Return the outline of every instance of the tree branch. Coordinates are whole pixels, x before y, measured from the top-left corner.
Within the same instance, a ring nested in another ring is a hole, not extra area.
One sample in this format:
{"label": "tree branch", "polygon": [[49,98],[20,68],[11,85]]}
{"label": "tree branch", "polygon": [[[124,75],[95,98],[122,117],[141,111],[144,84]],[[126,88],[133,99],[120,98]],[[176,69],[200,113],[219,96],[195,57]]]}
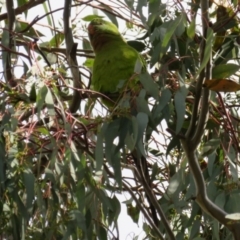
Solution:
{"label": "tree branch", "polygon": [[[71,6],[72,0],[65,0],[64,10],[63,14],[64,24],[64,31],[66,43],[66,53],[70,68],[72,73],[73,79],[73,85],[75,89],[82,89],[81,77],[80,72],[78,68],[78,64],[76,55],[77,47],[77,43],[73,43],[73,38],[72,29],[70,25],[70,18]],[[74,90],[73,97],[69,109],[71,113],[74,113],[79,109],[81,100],[81,94],[78,90]]]}
{"label": "tree branch", "polygon": [[[14,0],[10,0],[6,2],[7,11],[8,25],[8,27],[6,24],[6,27],[3,32],[4,33],[2,34],[6,36],[2,38],[2,47],[7,48],[10,50],[12,50],[13,45],[12,43],[12,39],[13,35],[12,34],[14,29],[15,21],[15,12],[13,6],[14,6],[13,1]],[[16,81],[14,80],[14,76],[12,72],[11,59],[11,51],[7,51],[2,53],[3,62],[2,60],[3,66],[3,68],[6,82],[8,82],[11,87],[16,87],[17,85]]]}
{"label": "tree branch", "polygon": [[[164,239],[163,235],[158,228],[154,223],[152,218],[150,217],[148,212],[146,212],[146,210],[139,201],[134,193],[125,181],[122,181],[122,183],[124,187],[128,192],[134,200],[136,203],[141,212],[150,224],[154,229],[158,235],[159,239],[164,240],[165,238]],[[104,163],[104,168],[107,173],[113,178],[114,178],[114,175]]]}
{"label": "tree branch", "polygon": [[[196,154],[196,149],[200,142],[205,129],[205,126],[208,119],[209,97],[209,90],[207,89],[202,90],[202,83],[204,78],[211,79],[211,54],[210,58],[205,68],[201,72],[197,83],[196,92],[196,97],[193,109],[193,113],[190,126],[186,135],[186,139],[181,140],[182,145],[187,157],[190,168],[194,178],[196,189],[196,201],[203,210],[224,225],[229,228],[229,230],[233,232],[235,239],[239,239],[240,233],[240,224],[235,222],[231,222],[227,219],[225,217],[227,213],[216,205],[209,199],[207,194],[205,182],[198,161]],[[202,19],[203,27],[203,41],[201,51],[201,62],[203,62],[204,55],[204,51],[206,51],[206,42],[209,19],[209,1],[201,0]],[[196,131],[194,131],[196,124],[197,120],[198,110],[201,98],[201,91],[202,93],[201,109],[197,126]]]}
{"label": "tree branch", "polygon": [[[19,7],[14,10],[15,14],[16,15],[20,14],[36,6],[45,2],[47,0],[33,0],[31,1],[30,1],[23,5]],[[0,21],[3,20],[7,19],[8,17],[8,13],[5,13],[0,15]],[[7,3],[6,4],[8,4],[8,2],[12,2],[9,0],[5,2]]]}

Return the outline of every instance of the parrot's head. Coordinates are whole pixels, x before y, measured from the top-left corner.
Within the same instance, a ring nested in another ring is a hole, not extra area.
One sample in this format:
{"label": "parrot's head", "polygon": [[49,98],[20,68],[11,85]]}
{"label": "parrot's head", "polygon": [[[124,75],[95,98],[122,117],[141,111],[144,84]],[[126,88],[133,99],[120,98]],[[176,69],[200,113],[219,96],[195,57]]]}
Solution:
{"label": "parrot's head", "polygon": [[92,46],[95,53],[99,50],[101,50],[101,47],[104,45],[109,43],[113,41],[118,41],[125,42],[125,41],[118,30],[117,26],[114,24],[110,22],[104,20],[100,18],[95,18],[89,23],[88,28],[88,32],[90,41]]}

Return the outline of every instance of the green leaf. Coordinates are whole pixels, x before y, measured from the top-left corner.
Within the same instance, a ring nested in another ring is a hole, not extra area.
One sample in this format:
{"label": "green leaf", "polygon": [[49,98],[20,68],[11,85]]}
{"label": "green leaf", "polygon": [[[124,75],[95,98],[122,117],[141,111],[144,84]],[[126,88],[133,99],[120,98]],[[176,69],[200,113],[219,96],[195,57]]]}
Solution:
{"label": "green leaf", "polygon": [[13,239],[21,239],[20,234],[19,228],[20,230],[21,228],[20,219],[18,218],[16,214],[13,213],[11,216],[11,218],[9,219],[11,223],[12,227],[12,231]]}
{"label": "green leaf", "polygon": [[139,15],[141,20],[145,25],[146,21],[145,13],[143,13],[143,8],[146,7],[147,7],[147,1],[145,0],[141,1],[138,1],[136,2],[137,6],[136,8],[136,12],[139,12]]}
{"label": "green leaf", "polygon": [[210,28],[208,28],[207,32],[206,45],[204,53],[204,56],[199,69],[198,70],[196,75],[197,77],[202,70],[203,70],[210,59],[212,46],[213,36],[213,30]]}
{"label": "green leaf", "polygon": [[47,14],[47,13],[51,12],[50,11],[48,7],[49,6],[46,2],[42,2],[44,3],[40,5],[42,5],[44,10],[45,10],[46,15],[48,24],[49,26],[53,26],[51,15]]}
{"label": "green leaf", "polygon": [[[65,35],[62,33],[57,33],[57,34],[53,36],[51,40],[49,42],[49,46],[52,47],[59,47],[63,42],[65,38]],[[53,62],[54,64],[54,61]]]}
{"label": "green leaf", "polygon": [[177,134],[179,133],[183,125],[185,116],[185,93],[184,95],[181,91],[177,91],[175,94],[174,99],[175,107],[177,115],[176,133]]}
{"label": "green leaf", "polygon": [[124,0],[124,1],[127,5],[129,9],[133,9],[134,5],[133,7],[134,0]]}
{"label": "green leaf", "polygon": [[215,202],[216,205],[222,209],[223,209],[226,201],[226,196],[224,192],[221,192],[216,198],[214,202]]}
{"label": "green leaf", "polygon": [[153,165],[152,169],[151,178],[152,181],[157,179],[159,172],[159,167],[157,163],[155,162]]}
{"label": "green leaf", "polygon": [[98,4],[104,8],[104,14],[109,18],[112,23],[114,23],[118,28],[118,22],[116,16],[114,14],[114,10],[111,8],[113,7],[111,7],[106,4],[99,3],[101,4]]}
{"label": "green leaf", "polygon": [[80,211],[76,210],[72,210],[69,212],[69,216],[71,220],[76,222],[77,225],[80,229],[85,230],[86,228],[85,222],[85,218],[83,214]]}
{"label": "green leaf", "polygon": [[74,142],[72,141],[71,140],[70,146],[71,152],[74,158],[79,162],[80,162],[79,153],[77,150],[77,149]]}
{"label": "green leaf", "polygon": [[208,156],[208,161],[207,168],[209,176],[211,177],[213,172],[214,164],[216,156],[216,153],[213,153]]}
{"label": "green leaf", "polygon": [[151,63],[152,67],[156,62],[158,62],[160,58],[161,45],[161,43],[159,40],[158,43],[155,45],[154,46],[152,50],[151,57]]}
{"label": "green leaf", "polygon": [[198,216],[198,211],[199,213],[200,209],[199,205],[195,202],[193,202],[192,207],[191,215],[188,221],[187,226],[191,226],[192,224],[192,223],[196,217],[197,214]]}
{"label": "green leaf", "polygon": [[107,127],[107,126],[105,123],[102,127],[101,131],[98,134],[97,138],[97,142],[95,150],[96,169],[96,171],[98,171],[102,169],[103,163],[103,140],[105,131]]}
{"label": "green leaf", "polygon": [[[134,67],[134,73],[140,74],[142,71],[143,67],[143,63],[138,59],[137,60]],[[119,88],[121,88],[120,86]]]}
{"label": "green leaf", "polygon": [[45,99],[48,92],[48,90],[47,86],[43,86],[43,87],[39,89],[37,96],[37,100],[36,100],[37,102],[38,114],[39,112],[42,108],[45,103]]}
{"label": "green leaf", "polygon": [[199,234],[200,226],[201,225],[199,220],[198,219],[194,221],[192,226],[189,239],[192,239]]}
{"label": "green leaf", "polygon": [[114,140],[118,140],[119,136],[120,119],[116,119],[116,120],[108,124],[107,128],[106,129],[105,136],[104,136],[106,144],[105,149],[105,155],[107,160],[112,167],[113,167],[115,175],[115,179],[121,188],[122,180],[120,158],[120,149],[124,147],[124,145],[118,145],[120,144],[124,144],[123,138],[122,140],[117,142],[119,143],[116,147],[116,144],[114,144]]}
{"label": "green leaf", "polygon": [[115,154],[120,152],[121,150],[121,149],[125,148],[125,141],[129,133],[131,132],[132,128],[131,124],[132,124],[131,120],[129,118],[123,117],[121,119],[120,117],[119,126],[118,137],[118,141],[117,145],[115,149]]}
{"label": "green leaf", "polygon": [[138,223],[140,210],[139,209],[136,205],[135,207],[131,204],[127,204],[127,214],[132,218],[133,222]]}
{"label": "green leaf", "polygon": [[32,203],[34,199],[35,194],[34,190],[34,186],[35,178],[31,170],[30,169],[26,169],[25,171],[24,169],[23,176],[24,184],[26,188],[27,199],[26,203],[26,207],[29,214],[31,214],[33,205]]}
{"label": "green leaf", "polygon": [[214,67],[213,66],[212,74],[212,78],[215,79],[223,79],[228,78],[232,75],[236,73],[239,69],[239,65],[233,64],[234,63],[230,63],[228,64],[221,64]]}
{"label": "green leaf", "polygon": [[86,59],[84,63],[82,64],[86,67],[92,69],[93,68],[94,60],[95,59],[88,59],[90,58]]}
{"label": "green leaf", "polygon": [[36,92],[36,85],[34,82],[31,87],[30,94],[29,95],[29,99],[33,102],[37,101],[36,100],[37,95]]}
{"label": "green leaf", "polygon": [[228,194],[227,198],[225,199],[227,200],[224,209],[225,207],[225,211],[227,211],[229,213],[235,213],[240,212],[240,203],[239,205],[240,194],[239,190],[231,191],[231,194]]}
{"label": "green leaf", "polygon": [[109,210],[108,220],[110,225],[114,222],[117,221],[119,215],[121,211],[121,206],[119,201],[117,197],[114,195],[115,196],[111,199],[110,197],[109,199],[111,203],[112,207],[112,210]]}
{"label": "green leaf", "polygon": [[216,185],[214,181],[210,181],[212,182],[209,182],[207,190],[208,197],[209,197],[213,202],[216,197],[217,195],[218,194]]}
{"label": "green leaf", "polygon": [[122,188],[122,178],[121,163],[120,152],[117,152],[116,150],[116,146],[113,146],[112,149],[113,152],[111,162],[112,162],[112,166],[114,171],[114,175],[115,179],[118,184],[120,189]]}
{"label": "green leaf", "polygon": [[92,50],[92,48],[90,42],[87,38],[83,38],[82,43],[83,49],[86,50]]}
{"label": "green leaf", "polygon": [[201,156],[203,157],[207,156],[211,154],[218,148],[220,143],[220,139],[216,138],[218,139],[213,139],[215,138],[211,139],[204,144],[202,149]]}
{"label": "green leaf", "polygon": [[[3,136],[1,136],[0,141],[0,184],[2,187],[4,191],[5,188],[6,174],[5,170],[6,172],[6,151],[5,140]],[[2,191],[3,190],[0,190],[0,194]]]}
{"label": "green leaf", "polygon": [[186,16],[185,14],[181,14],[178,18],[179,18],[179,23],[174,34],[175,35],[178,37],[181,37],[185,31],[186,27]]}
{"label": "green leaf", "polygon": [[173,137],[169,143],[167,147],[166,156],[171,152],[172,149],[173,151],[175,147],[178,147],[178,149],[180,145],[180,141],[178,137]]}
{"label": "green leaf", "polygon": [[108,240],[107,233],[106,229],[102,226],[99,226],[98,235],[99,239],[104,240]]}
{"label": "green leaf", "polygon": [[52,93],[49,88],[48,91],[45,97],[45,102],[47,106],[48,110],[49,116],[55,116],[54,104],[54,100],[52,94]]}
{"label": "green leaf", "polygon": [[101,189],[94,189],[95,194],[97,195],[102,204],[103,204],[104,208],[108,209],[113,210],[113,208],[111,202],[110,202],[106,192]]}
{"label": "green leaf", "polygon": [[148,102],[146,98],[146,92],[143,88],[136,99],[137,109],[138,112],[142,112],[148,115],[149,117],[151,114],[149,108]]}
{"label": "green leaf", "polygon": [[134,148],[138,138],[138,124],[137,120],[135,116],[132,116],[131,121],[131,128],[129,129],[129,133],[127,134],[125,142],[129,150],[132,151]]}
{"label": "green leaf", "polygon": [[84,212],[83,211],[85,207],[85,197],[86,193],[84,184],[80,182],[78,182],[77,185],[77,189],[76,194],[77,198],[78,208],[80,211],[80,212]]}
{"label": "green leaf", "polygon": [[[178,17],[175,20],[171,21],[171,24],[169,24],[168,28],[167,28],[165,33],[164,36],[162,43],[162,47],[166,47],[168,44],[173,35],[176,30],[178,26],[182,21],[182,15]],[[163,24],[162,27],[164,26]]]}
{"label": "green leaf", "polygon": [[48,53],[46,57],[47,57],[47,59],[52,66],[54,64],[57,63],[57,59],[58,61],[57,56],[55,53]]}
{"label": "green leaf", "polygon": [[106,144],[105,148],[105,152],[106,158],[111,165],[112,165],[112,158],[115,153],[115,151],[113,151],[114,143],[114,141],[117,137],[118,136],[119,122],[120,121],[116,120],[107,125],[106,131],[104,136]]}
{"label": "green leaf", "polygon": [[238,182],[238,170],[236,164],[235,164],[229,159],[228,158],[230,169],[231,175],[233,179],[233,181]]}
{"label": "green leaf", "polygon": [[155,115],[159,115],[166,105],[170,102],[172,95],[171,91],[167,88],[163,90],[162,89],[161,93],[159,101],[158,101],[159,103],[156,108],[156,110],[154,110],[154,118],[158,116]]}
{"label": "green leaf", "polygon": [[[235,45],[236,33],[233,33],[234,35],[228,37],[221,46],[220,52],[217,53],[214,63],[216,67],[217,66],[222,63],[227,63],[228,59],[229,59],[233,58],[233,54]],[[237,35],[238,37],[238,34]]]}
{"label": "green leaf", "polygon": [[87,15],[87,16],[82,18],[82,20],[89,22],[96,18],[102,18],[102,19],[105,17],[100,16],[93,14],[95,15]]}
{"label": "green leaf", "polygon": [[[13,191],[14,201],[17,205],[18,210],[21,215],[21,216],[26,222],[29,221],[29,218],[27,210],[24,204],[23,203],[23,202],[19,195],[16,191],[16,189],[14,193]],[[19,217],[18,220],[20,220]]]}
{"label": "green leaf", "polygon": [[157,100],[159,97],[159,91],[158,86],[153,80],[151,76],[146,72],[139,75],[140,82],[142,83],[142,84],[144,88],[147,92],[149,94]]}
{"label": "green leaf", "polygon": [[28,2],[27,0],[17,0],[18,6],[21,6]]}
{"label": "green leaf", "polygon": [[148,124],[148,115],[144,113],[141,112],[137,114],[138,130],[138,137],[137,146],[140,151],[142,155],[146,157],[146,153],[145,152],[143,143],[144,133]]}
{"label": "green leaf", "polygon": [[236,164],[236,159],[237,157],[236,152],[232,145],[230,145],[227,154],[226,154],[228,159],[231,173],[232,177],[234,181],[238,182],[238,171],[237,167],[238,168]]}
{"label": "green leaf", "polygon": [[146,47],[145,44],[139,41],[133,40],[129,41],[127,41],[128,45],[132,47],[138,51],[138,52],[142,52]]}
{"label": "green leaf", "polygon": [[196,24],[195,19],[193,19],[190,24],[189,28],[187,28],[187,34],[189,38],[193,39],[195,35],[195,30]]}
{"label": "green leaf", "polygon": [[[9,42],[9,31],[8,31],[5,29],[3,29],[2,36],[1,40],[2,46],[8,48]],[[6,71],[6,67],[8,59],[8,54],[10,54],[6,51],[2,51],[2,65],[4,72]],[[4,76],[6,79],[5,73]],[[7,79],[4,80],[7,82]]]}
{"label": "green leaf", "polygon": [[149,14],[156,16],[159,15],[159,9],[162,5],[163,3],[159,0],[153,0],[149,1],[149,10],[148,8]]}
{"label": "green leaf", "polygon": [[167,197],[168,195],[167,199],[171,198],[178,194],[178,190],[180,183],[178,179],[178,174],[175,174],[170,180],[166,195]]}

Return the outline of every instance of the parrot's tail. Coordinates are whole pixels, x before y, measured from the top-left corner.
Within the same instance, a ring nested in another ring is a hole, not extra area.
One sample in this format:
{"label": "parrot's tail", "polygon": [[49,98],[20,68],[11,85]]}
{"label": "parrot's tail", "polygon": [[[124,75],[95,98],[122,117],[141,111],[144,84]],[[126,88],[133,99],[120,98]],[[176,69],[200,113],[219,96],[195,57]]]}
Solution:
{"label": "parrot's tail", "polygon": [[[135,148],[131,153],[138,171],[141,178],[140,180],[142,183],[143,187],[147,184],[150,189],[152,189],[152,184],[149,173],[148,169],[147,162],[146,158],[144,156],[138,157],[137,151]],[[151,212],[152,218],[157,228],[159,224],[159,220],[157,216],[157,212],[156,209],[152,203],[151,199],[147,193],[149,191],[145,191],[146,193],[147,200],[148,200]]]}

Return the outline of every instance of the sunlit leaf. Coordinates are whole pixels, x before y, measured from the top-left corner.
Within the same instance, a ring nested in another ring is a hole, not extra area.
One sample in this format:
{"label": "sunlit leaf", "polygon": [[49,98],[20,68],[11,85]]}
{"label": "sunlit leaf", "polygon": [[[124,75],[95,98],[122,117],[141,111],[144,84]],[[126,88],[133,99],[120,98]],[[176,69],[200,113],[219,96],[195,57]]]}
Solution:
{"label": "sunlit leaf", "polygon": [[224,217],[231,220],[235,220],[239,221],[240,219],[240,213],[235,213],[231,214],[228,214]]}
{"label": "sunlit leaf", "polygon": [[191,38],[192,40],[195,35],[195,30],[196,24],[195,19],[192,21],[191,21],[190,25],[187,29],[187,33],[190,38]]}
{"label": "sunlit leaf", "polygon": [[203,84],[203,87],[205,87],[209,89],[210,90],[220,92],[235,92],[240,90],[240,84],[237,83],[231,80],[227,79],[212,79],[210,80],[206,79]]}

